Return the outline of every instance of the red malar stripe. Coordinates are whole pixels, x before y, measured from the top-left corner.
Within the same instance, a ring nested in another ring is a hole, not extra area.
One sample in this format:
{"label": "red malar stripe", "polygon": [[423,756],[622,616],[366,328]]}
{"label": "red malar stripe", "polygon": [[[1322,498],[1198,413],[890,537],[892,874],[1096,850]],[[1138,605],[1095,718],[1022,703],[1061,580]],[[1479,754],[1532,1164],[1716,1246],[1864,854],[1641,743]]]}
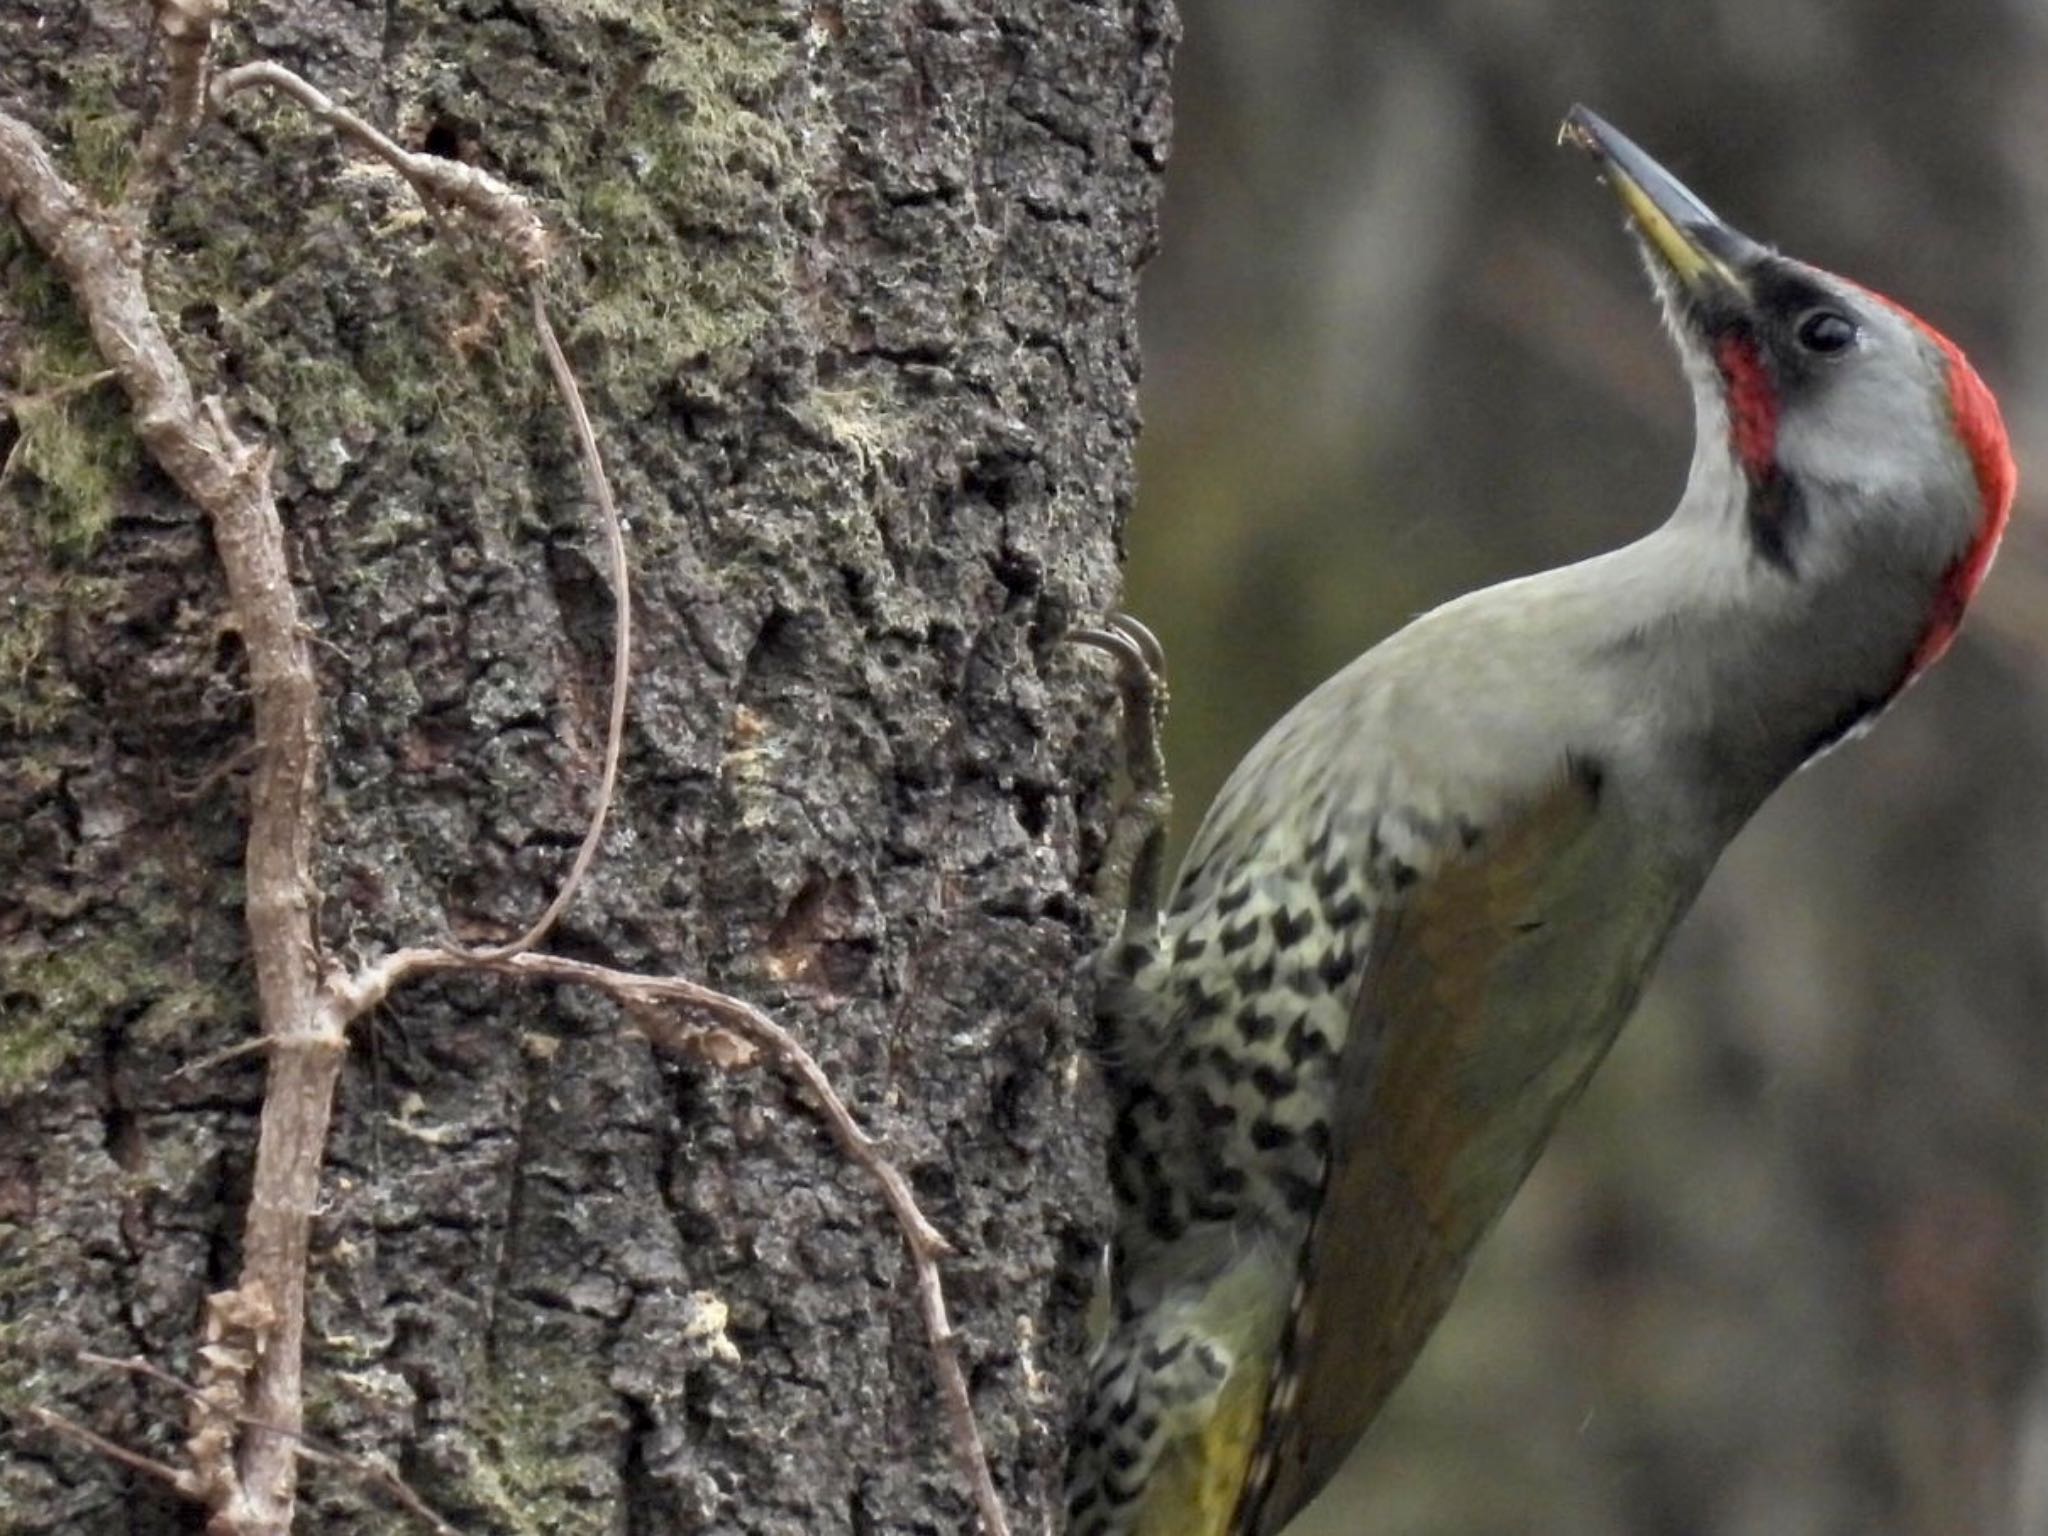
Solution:
{"label": "red malar stripe", "polygon": [[1766,482],[1775,472],[1776,437],[1778,422],[1778,398],[1774,381],[1753,337],[1737,332],[1723,335],[1715,344],[1714,356],[1723,378],[1732,447],[1748,478],[1757,485]]}

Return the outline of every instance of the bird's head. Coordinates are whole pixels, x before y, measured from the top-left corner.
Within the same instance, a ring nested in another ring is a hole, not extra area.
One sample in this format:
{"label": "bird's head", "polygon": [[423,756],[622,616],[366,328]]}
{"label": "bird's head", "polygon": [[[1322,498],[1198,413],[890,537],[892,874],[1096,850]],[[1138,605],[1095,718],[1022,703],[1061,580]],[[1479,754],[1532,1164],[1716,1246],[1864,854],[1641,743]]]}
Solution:
{"label": "bird's head", "polygon": [[2011,507],[2017,477],[1997,403],[1958,347],[1901,306],[1863,287],[1790,258],[1738,232],[1624,135],[1583,106],[1571,109],[1562,137],[1589,152],[1620,199],[1644,251],[1696,394],[1701,435],[1694,471],[1726,480],[1753,580],[1834,595],[1824,608],[1867,600],[1864,616],[1897,652],[1897,677],[1870,704],[1877,706],[1942,655],[1993,558]]}

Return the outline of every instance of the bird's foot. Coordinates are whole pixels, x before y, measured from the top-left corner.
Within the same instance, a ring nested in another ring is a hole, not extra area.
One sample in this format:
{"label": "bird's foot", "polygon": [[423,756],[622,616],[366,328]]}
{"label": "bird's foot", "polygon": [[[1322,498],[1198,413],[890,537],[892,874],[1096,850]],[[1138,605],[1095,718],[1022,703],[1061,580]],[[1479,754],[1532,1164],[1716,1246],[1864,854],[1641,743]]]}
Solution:
{"label": "bird's foot", "polygon": [[1125,932],[1148,928],[1157,917],[1161,893],[1165,836],[1171,803],[1161,741],[1168,699],[1164,650],[1156,636],[1134,617],[1118,612],[1101,625],[1074,629],[1066,637],[1069,641],[1103,652],[1115,662],[1121,704],[1123,765],[1129,788],[1116,813],[1095,881],[1095,896],[1105,909],[1120,914]]}

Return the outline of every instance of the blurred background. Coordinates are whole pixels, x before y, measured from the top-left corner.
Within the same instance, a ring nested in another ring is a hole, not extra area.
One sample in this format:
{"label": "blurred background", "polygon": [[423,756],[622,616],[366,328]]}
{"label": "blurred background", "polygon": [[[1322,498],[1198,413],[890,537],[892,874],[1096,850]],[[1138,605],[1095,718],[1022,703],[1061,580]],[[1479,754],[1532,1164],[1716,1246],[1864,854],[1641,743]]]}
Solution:
{"label": "blurred background", "polygon": [[1415,613],[1474,586],[1608,549],[1658,522],[1683,484],[1691,424],[1678,375],[1611,197],[1554,137],[1565,107],[1582,98],[1639,140],[1742,229],[1895,296],[1958,339],[2001,395],[2023,473],[2012,535],[1957,650],[1872,736],[1802,772],[1734,846],[1666,959],[1652,995],[1479,1260],[1452,1315],[1346,1475],[1297,1529],[1304,1536],[1969,1536],[2048,1532],[2048,817],[2048,341],[2048,6],[1989,0],[1727,0],[1687,6],[1525,0],[1187,0],[1164,250],[1146,277],[1147,419],[1129,601],[1166,639],[1176,678],[1170,746],[1183,838],[1234,761],[1301,692]]}

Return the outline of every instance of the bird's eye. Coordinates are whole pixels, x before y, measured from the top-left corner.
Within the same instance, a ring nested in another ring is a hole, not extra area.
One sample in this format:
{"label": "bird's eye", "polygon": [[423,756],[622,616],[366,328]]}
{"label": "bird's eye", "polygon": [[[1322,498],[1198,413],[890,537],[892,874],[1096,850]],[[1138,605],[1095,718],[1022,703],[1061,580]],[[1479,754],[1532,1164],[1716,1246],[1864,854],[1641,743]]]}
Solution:
{"label": "bird's eye", "polygon": [[1796,333],[1798,342],[1807,351],[1818,354],[1832,354],[1842,352],[1856,341],[1859,333],[1854,322],[1839,312],[1828,310],[1816,310],[1800,321]]}

